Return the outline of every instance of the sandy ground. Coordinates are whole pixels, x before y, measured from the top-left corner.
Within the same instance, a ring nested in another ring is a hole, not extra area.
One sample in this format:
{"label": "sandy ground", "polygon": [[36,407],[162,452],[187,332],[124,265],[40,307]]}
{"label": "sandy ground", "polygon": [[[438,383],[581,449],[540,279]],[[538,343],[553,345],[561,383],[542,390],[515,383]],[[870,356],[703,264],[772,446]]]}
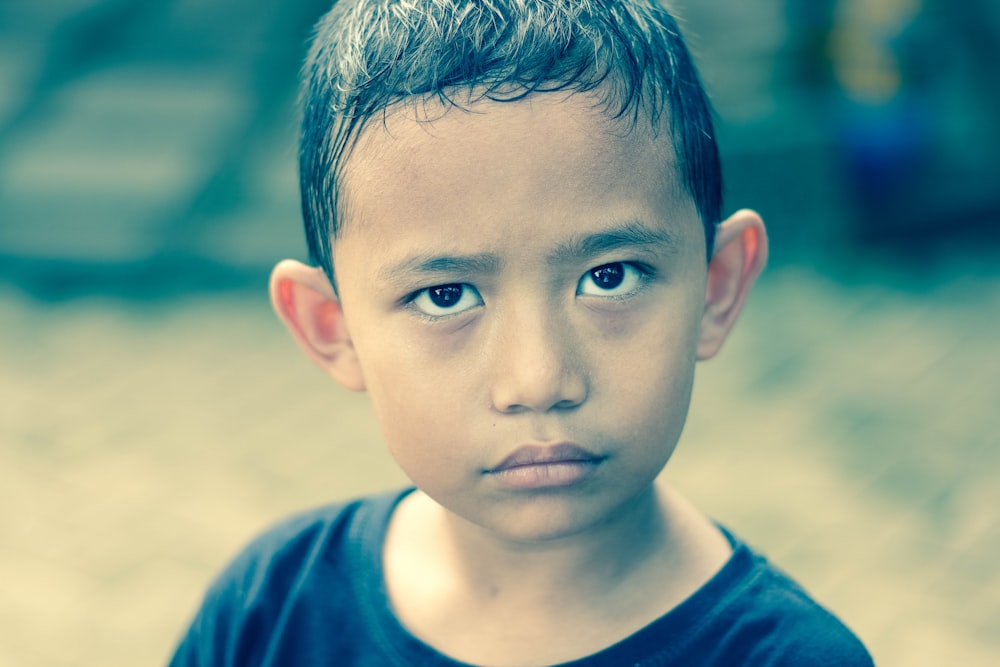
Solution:
{"label": "sandy ground", "polygon": [[[364,396],[343,392],[301,357],[260,296],[243,293],[179,298],[143,303],[96,297],[44,304],[8,287],[0,293],[0,581],[0,664],[33,667],[163,664],[213,574],[247,538],[280,515],[318,503],[404,483],[382,446]],[[701,367],[687,432],[666,473],[678,487],[786,568],[851,625],[869,645],[880,665],[991,665],[1000,653],[1000,493],[998,489],[1000,416],[1000,277],[954,277],[920,293],[863,282],[848,287],[799,268],[772,271],[721,357]]]}

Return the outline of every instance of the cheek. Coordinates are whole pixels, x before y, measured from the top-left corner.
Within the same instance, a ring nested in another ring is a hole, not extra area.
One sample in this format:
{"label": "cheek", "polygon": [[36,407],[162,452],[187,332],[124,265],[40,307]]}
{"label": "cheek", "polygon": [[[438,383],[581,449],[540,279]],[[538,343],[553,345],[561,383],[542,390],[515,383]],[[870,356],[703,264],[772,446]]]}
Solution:
{"label": "cheek", "polygon": [[647,363],[634,367],[628,377],[633,378],[627,392],[628,405],[624,409],[632,413],[637,428],[646,428],[665,437],[679,436],[685,420],[693,388],[694,361],[690,357],[676,358],[666,355],[667,359],[658,364],[651,354],[647,359]]}
{"label": "cheek", "polygon": [[[378,424],[391,454],[405,472],[416,482],[427,462],[447,463],[461,448],[468,431],[467,405],[461,401],[463,393],[455,380],[453,372],[446,366],[429,362],[414,351],[389,339],[376,342],[372,349],[378,353],[363,365],[366,375],[367,389]],[[369,350],[359,350],[362,359]]]}
{"label": "cheek", "polygon": [[610,354],[605,365],[605,377],[608,387],[618,396],[620,415],[631,415],[636,429],[648,429],[653,437],[677,437],[682,429],[691,396],[696,359],[698,331],[695,309],[689,308],[686,313],[673,310],[674,315],[667,316],[660,314],[644,323],[643,329],[628,341],[626,354]]}
{"label": "cheek", "polygon": [[394,383],[390,381],[378,391],[370,391],[375,416],[389,453],[406,475],[419,486],[428,484],[428,477],[447,467],[442,457],[455,449],[447,439],[449,420],[446,407],[442,403],[425,400],[426,393],[408,391],[402,383]]}
{"label": "cheek", "polygon": [[362,332],[357,352],[370,397],[376,409],[388,416],[405,414],[409,422],[421,422],[430,429],[450,419],[457,427],[473,406],[477,390],[482,386],[482,367],[476,362],[482,357],[470,343],[470,335],[434,335],[411,323],[395,324],[400,318],[382,318]]}

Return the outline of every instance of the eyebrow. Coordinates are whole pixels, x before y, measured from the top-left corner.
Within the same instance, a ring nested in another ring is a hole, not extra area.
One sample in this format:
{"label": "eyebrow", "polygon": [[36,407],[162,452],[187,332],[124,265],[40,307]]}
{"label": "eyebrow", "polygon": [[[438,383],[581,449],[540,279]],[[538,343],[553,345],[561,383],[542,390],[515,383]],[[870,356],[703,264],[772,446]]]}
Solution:
{"label": "eyebrow", "polygon": [[675,252],[679,246],[675,237],[665,229],[654,228],[637,221],[629,221],[611,229],[578,237],[561,244],[550,254],[549,260],[556,263],[600,255],[607,252],[624,248],[656,247]]}
{"label": "eyebrow", "polygon": [[500,259],[495,255],[484,253],[477,254],[454,256],[444,255],[417,255],[409,258],[397,264],[381,269],[378,273],[379,278],[392,280],[408,274],[424,275],[441,274],[470,274],[479,275],[496,273],[500,267]]}
{"label": "eyebrow", "polygon": [[[630,221],[613,228],[596,233],[578,236],[560,244],[548,255],[549,263],[563,263],[599,255],[622,248],[651,247],[665,248],[673,253],[677,248],[675,237],[665,230],[653,228],[637,221]],[[443,255],[421,254],[410,257],[399,263],[379,269],[378,279],[397,281],[407,275],[440,275],[444,274],[477,275],[487,275],[499,272],[502,262],[498,256],[487,253],[463,255]]]}

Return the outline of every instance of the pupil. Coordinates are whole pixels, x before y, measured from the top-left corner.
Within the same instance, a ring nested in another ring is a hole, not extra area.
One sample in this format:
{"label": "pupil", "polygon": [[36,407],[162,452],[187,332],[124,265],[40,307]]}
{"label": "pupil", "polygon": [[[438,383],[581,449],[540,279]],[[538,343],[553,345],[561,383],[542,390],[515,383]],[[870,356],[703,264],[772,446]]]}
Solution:
{"label": "pupil", "polygon": [[463,287],[459,284],[450,284],[432,288],[429,291],[429,296],[431,300],[436,306],[444,308],[453,305],[459,301],[463,292]]}
{"label": "pupil", "polygon": [[622,283],[624,276],[623,266],[619,263],[603,265],[591,271],[594,282],[600,287],[604,289],[612,289],[619,286]]}

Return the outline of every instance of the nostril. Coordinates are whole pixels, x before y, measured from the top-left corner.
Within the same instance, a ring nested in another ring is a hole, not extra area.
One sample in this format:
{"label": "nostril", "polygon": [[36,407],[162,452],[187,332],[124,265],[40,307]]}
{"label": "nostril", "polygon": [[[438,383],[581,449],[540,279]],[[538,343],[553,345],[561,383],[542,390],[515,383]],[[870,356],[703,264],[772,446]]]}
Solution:
{"label": "nostril", "polygon": [[582,402],[574,399],[565,399],[558,402],[552,406],[552,409],[565,411],[577,408]]}

